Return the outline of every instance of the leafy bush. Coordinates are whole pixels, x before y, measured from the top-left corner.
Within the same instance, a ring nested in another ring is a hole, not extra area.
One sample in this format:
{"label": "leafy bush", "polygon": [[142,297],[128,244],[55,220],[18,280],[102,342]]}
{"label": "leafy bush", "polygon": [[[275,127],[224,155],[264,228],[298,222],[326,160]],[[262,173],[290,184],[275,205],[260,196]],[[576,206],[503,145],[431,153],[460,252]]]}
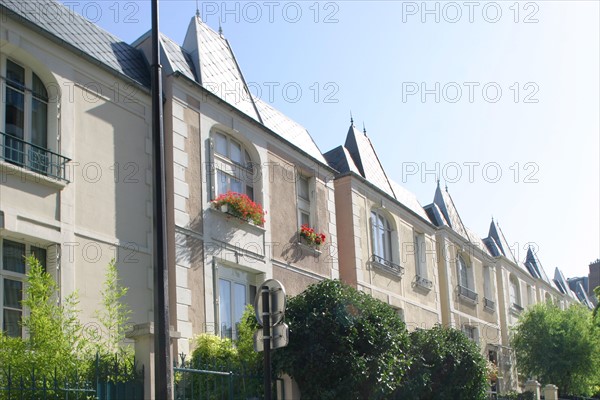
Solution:
{"label": "leafy bush", "polygon": [[298,383],[303,399],[327,400],[332,399],[367,399],[388,398],[400,383],[410,363],[406,351],[409,346],[408,335],[404,324],[391,307],[338,281],[326,280],[310,286],[304,292],[289,300],[286,312],[286,320],[290,329],[290,345],[273,352],[274,370],[279,373],[287,373]]}
{"label": "leafy bush", "polygon": [[534,393],[529,391],[523,392],[524,393],[520,393],[513,391],[506,393],[499,396],[498,395],[498,400],[534,400]]}
{"label": "leafy bush", "polygon": [[396,394],[396,398],[401,399],[437,400],[472,399],[485,399],[488,386],[488,371],[486,362],[477,345],[460,331],[452,328],[438,326],[428,330],[416,330],[410,334],[411,345],[409,353],[413,361],[406,378]]}

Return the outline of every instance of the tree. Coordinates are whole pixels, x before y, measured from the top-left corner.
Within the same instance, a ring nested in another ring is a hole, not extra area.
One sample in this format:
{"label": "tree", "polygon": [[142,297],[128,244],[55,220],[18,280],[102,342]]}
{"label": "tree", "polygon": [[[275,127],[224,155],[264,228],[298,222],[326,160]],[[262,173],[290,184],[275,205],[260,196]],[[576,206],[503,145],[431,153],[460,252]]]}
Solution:
{"label": "tree", "polygon": [[399,385],[410,363],[406,352],[409,346],[408,335],[404,324],[391,307],[338,281],[326,280],[308,287],[303,293],[290,299],[286,312],[286,320],[290,329],[288,346],[273,352],[274,369],[280,373],[287,373],[298,383],[303,399],[327,400],[332,399],[367,399],[388,398]]}
{"label": "tree", "polygon": [[79,321],[77,307],[78,301],[77,292],[68,296],[59,304],[57,284],[49,274],[44,271],[42,266],[34,256],[29,256],[26,261],[30,268],[27,277],[27,283],[24,300],[22,302],[23,307],[29,310],[29,314],[23,318],[22,325],[28,332],[29,338],[21,343],[27,349],[17,362],[29,373],[34,370],[39,374],[52,374],[56,372],[67,375],[77,372],[81,373],[86,366],[79,361],[79,356],[84,353],[89,343],[83,332],[83,328]]}
{"label": "tree", "polygon": [[592,321],[592,312],[579,305],[574,305],[565,310],[561,310],[553,303],[537,304],[521,315],[515,328],[512,343],[516,353],[518,369],[527,376],[535,376],[543,384],[553,384],[557,385],[561,394],[570,395],[591,395],[600,381],[600,342],[599,329]]}
{"label": "tree", "polygon": [[432,400],[475,399],[485,399],[488,386],[488,369],[485,358],[481,354],[477,345],[459,330],[438,326],[428,330],[416,330],[410,334],[411,345],[409,353],[413,361],[407,376],[396,395],[398,399]]}

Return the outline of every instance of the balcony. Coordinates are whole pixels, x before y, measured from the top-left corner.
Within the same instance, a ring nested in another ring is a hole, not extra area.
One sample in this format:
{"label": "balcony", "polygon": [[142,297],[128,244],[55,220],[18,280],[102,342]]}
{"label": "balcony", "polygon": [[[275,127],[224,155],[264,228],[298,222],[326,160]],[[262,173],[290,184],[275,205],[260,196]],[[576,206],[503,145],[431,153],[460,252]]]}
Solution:
{"label": "balcony", "polygon": [[70,159],[44,148],[25,141],[8,134],[0,132],[0,159],[9,163],[33,172],[33,173],[66,182],[70,182],[67,177],[66,166]]}
{"label": "balcony", "polygon": [[484,298],[484,307],[489,310],[491,311],[495,311],[495,303],[494,301],[487,298]]}
{"label": "balcony", "polygon": [[432,281],[425,278],[419,275],[416,275],[415,284],[416,286],[430,291],[433,285]]}
{"label": "balcony", "polygon": [[467,300],[476,304],[478,301],[478,294],[474,291],[466,287],[459,285],[457,286],[458,290],[458,294],[459,298],[462,298]]}
{"label": "balcony", "polygon": [[399,277],[404,274],[404,268],[399,265],[385,259],[377,255],[373,254],[370,260],[371,264],[376,267],[381,269],[389,273],[391,273]]}
{"label": "balcony", "polygon": [[522,306],[516,303],[512,303],[510,308],[512,312],[513,312],[516,314],[520,314],[524,309]]}

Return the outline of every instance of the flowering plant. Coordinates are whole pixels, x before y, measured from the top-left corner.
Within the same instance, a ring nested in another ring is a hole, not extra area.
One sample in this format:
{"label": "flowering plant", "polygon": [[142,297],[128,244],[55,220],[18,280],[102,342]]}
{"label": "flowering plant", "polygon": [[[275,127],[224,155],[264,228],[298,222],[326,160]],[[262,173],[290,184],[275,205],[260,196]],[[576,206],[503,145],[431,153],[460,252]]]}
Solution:
{"label": "flowering plant", "polygon": [[259,226],[263,226],[265,219],[264,217],[266,213],[260,204],[253,202],[247,195],[229,191],[227,193],[219,195],[216,199],[212,201],[212,206],[217,209],[221,209],[223,205],[228,207],[226,212],[245,221],[250,221]]}
{"label": "flowering plant", "polygon": [[318,233],[312,228],[305,224],[300,227],[299,233],[300,237],[304,239],[309,245],[319,246],[324,243],[326,239],[326,235],[322,233]]}

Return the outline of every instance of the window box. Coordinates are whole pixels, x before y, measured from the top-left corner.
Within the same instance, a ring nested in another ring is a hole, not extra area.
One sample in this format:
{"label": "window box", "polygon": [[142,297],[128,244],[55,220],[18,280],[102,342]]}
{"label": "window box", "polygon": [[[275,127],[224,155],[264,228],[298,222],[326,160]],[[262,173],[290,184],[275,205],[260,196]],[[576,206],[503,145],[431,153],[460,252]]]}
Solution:
{"label": "window box", "polygon": [[371,258],[370,261],[373,266],[382,270],[400,277],[404,274],[404,268],[399,265],[394,263],[379,256],[374,254]]}
{"label": "window box", "polygon": [[228,192],[219,196],[214,200],[212,202],[212,207],[222,212],[230,215],[248,223],[261,227],[263,226],[265,221],[264,217],[266,213],[260,204],[253,202],[247,195],[234,192]]}
{"label": "window box", "polygon": [[466,300],[473,303],[473,304],[477,304],[478,302],[478,294],[474,291],[468,288],[461,285],[457,285],[458,293],[459,298]]}
{"label": "window box", "polygon": [[301,240],[297,242],[297,244],[301,249],[311,253],[317,256],[321,255],[322,253],[318,246],[308,244],[301,239]]}

